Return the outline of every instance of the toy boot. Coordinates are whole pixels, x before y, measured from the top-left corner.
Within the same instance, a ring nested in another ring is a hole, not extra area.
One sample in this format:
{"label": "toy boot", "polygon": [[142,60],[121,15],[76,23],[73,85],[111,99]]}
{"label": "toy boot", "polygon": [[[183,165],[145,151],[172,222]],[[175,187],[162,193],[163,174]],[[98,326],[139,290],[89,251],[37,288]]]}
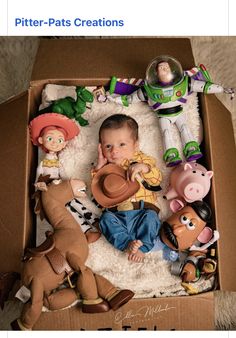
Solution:
{"label": "toy boot", "polygon": [[176,166],[182,162],[181,158],[180,158],[178,150],[175,148],[171,148],[167,149],[163,157],[164,161],[166,162],[166,166],[169,167],[171,167]]}
{"label": "toy boot", "polygon": [[183,151],[186,158],[187,162],[195,161],[203,156],[200,150],[199,144],[195,141],[191,141],[187,143],[186,143],[184,148]]}
{"label": "toy boot", "polygon": [[131,290],[125,289],[120,289],[114,286],[112,283],[102,276],[97,274],[94,274],[96,280],[97,288],[98,292],[101,297],[107,301],[111,309],[115,311],[116,310],[125,304],[131,299],[133,298],[134,294]]}

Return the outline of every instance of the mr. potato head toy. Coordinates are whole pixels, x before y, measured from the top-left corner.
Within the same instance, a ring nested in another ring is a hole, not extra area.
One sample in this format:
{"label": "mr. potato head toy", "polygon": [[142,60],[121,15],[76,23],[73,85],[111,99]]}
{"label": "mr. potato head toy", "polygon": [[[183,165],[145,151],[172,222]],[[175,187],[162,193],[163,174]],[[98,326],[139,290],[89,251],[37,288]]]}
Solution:
{"label": "mr. potato head toy", "polygon": [[[203,201],[198,201],[184,206],[184,205],[166,220],[162,225],[159,236],[158,236],[154,247],[152,251],[163,250],[163,258],[172,262],[171,273],[181,276],[183,282],[190,282],[196,280],[198,272],[198,262],[205,259],[208,251],[207,248],[215,242],[219,237],[218,231],[213,232],[210,228],[206,226],[211,219],[212,212],[207,203]],[[180,266],[178,259],[179,259],[180,253],[187,251],[186,259],[181,264],[181,268],[176,273],[176,265]]]}

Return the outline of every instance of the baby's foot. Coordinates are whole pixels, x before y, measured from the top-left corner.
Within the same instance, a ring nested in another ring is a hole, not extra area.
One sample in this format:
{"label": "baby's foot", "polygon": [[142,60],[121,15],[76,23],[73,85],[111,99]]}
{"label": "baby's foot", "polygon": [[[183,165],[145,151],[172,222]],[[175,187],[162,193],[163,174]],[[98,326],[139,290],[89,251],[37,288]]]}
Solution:
{"label": "baby's foot", "polygon": [[142,251],[138,250],[137,251],[136,253],[132,253],[128,254],[128,260],[139,263],[143,262],[144,256],[145,255]]}
{"label": "baby's foot", "polygon": [[130,242],[129,243],[127,249],[128,252],[134,254],[138,252],[138,250],[143,244],[141,240],[134,240]]}

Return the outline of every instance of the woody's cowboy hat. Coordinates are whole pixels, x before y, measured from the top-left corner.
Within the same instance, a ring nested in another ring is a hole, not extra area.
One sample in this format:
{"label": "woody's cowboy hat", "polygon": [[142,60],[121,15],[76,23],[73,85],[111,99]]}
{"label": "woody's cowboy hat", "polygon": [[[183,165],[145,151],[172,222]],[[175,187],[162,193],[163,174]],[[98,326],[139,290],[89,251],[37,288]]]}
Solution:
{"label": "woody's cowboy hat", "polygon": [[76,123],[74,121],[67,117],[61,114],[55,113],[45,113],[38,116],[31,121],[29,125],[30,134],[32,142],[35,145],[40,146],[38,139],[43,129],[50,126],[59,127],[66,131],[66,140],[69,140],[73,138],[78,135],[80,130]]}
{"label": "woody's cowboy hat", "polygon": [[95,199],[101,206],[106,207],[112,207],[117,205],[126,200],[133,195],[138,191],[140,187],[139,183],[135,180],[134,182],[126,179],[126,171],[121,167],[117,165],[113,164],[106,165],[97,172],[93,178],[91,186],[92,193]]}

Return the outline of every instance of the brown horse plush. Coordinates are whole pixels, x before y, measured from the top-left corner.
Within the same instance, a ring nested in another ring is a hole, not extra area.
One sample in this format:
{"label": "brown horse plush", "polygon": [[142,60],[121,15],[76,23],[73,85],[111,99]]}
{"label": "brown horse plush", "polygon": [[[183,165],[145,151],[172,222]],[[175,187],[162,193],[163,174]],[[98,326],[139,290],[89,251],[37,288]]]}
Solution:
{"label": "brown horse plush", "polygon": [[[28,260],[25,262],[22,277],[23,285],[30,289],[31,293],[31,300],[25,304],[20,318],[12,322],[12,328],[16,330],[29,330],[33,328],[41,313],[43,305],[52,310],[60,309],[70,305],[77,299],[79,294],[82,299],[82,311],[88,313],[106,312],[111,309],[115,310],[127,302],[133,297],[134,293],[129,290],[120,290],[103,277],[94,273],[85,264],[88,254],[88,244],[85,236],[77,222],[66,208],[66,204],[76,197],[81,197],[82,192],[81,187],[81,181],[75,180],[70,181],[64,181],[57,185],[50,184],[47,191],[42,192],[42,202],[43,208],[48,220],[54,229],[54,234],[49,234],[46,241],[38,248],[29,250],[27,254]],[[59,288],[67,279],[72,287]],[[74,274],[76,277],[75,288],[73,288],[70,281]]]}

